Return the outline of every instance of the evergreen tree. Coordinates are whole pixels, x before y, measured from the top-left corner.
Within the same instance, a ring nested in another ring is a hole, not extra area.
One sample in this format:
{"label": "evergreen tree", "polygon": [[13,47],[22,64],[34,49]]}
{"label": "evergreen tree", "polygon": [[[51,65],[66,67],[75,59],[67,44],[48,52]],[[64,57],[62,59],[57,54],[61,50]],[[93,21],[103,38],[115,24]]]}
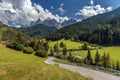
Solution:
{"label": "evergreen tree", "polygon": [[87,62],[87,63],[92,65],[93,64],[93,60],[91,56],[91,52],[92,51],[88,50],[87,57],[86,56]]}
{"label": "evergreen tree", "polygon": [[46,51],[50,50],[49,49],[49,45],[48,42],[45,42],[44,45]]}
{"label": "evergreen tree", "polygon": [[58,43],[56,43],[53,48],[54,48],[54,50],[58,55],[59,52],[59,48]]}
{"label": "evergreen tree", "polygon": [[111,68],[111,61],[109,53],[108,53],[106,57],[106,66],[107,68]]}
{"label": "evergreen tree", "polygon": [[104,53],[102,57],[102,66],[106,68],[107,67],[106,63],[107,65],[106,57],[106,53]]}
{"label": "evergreen tree", "polygon": [[64,47],[64,43],[62,42],[60,42],[60,47],[63,48]]}
{"label": "evergreen tree", "polygon": [[117,61],[116,66],[116,70],[120,70],[120,66],[119,61]]}
{"label": "evergreen tree", "polygon": [[94,64],[95,62],[95,65],[100,66],[101,66],[100,61],[101,63],[100,53],[99,55],[98,49],[95,56]]}
{"label": "evergreen tree", "polygon": [[68,60],[70,60],[71,62],[72,58],[71,60],[72,56],[71,52],[69,52]]}
{"label": "evergreen tree", "polygon": [[112,69],[116,69],[115,63],[113,61],[112,68]]}
{"label": "evergreen tree", "polygon": [[87,45],[87,43],[84,43],[82,46],[83,51],[84,50],[88,50],[89,49]]}
{"label": "evergreen tree", "polygon": [[66,45],[64,45],[63,50],[63,55],[65,55],[66,57],[67,53],[67,49]]}

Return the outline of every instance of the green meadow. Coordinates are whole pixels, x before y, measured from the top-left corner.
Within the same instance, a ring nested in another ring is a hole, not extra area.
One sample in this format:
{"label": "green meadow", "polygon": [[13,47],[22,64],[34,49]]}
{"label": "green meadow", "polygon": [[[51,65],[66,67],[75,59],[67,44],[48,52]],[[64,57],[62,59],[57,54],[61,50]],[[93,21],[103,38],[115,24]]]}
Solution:
{"label": "green meadow", "polygon": [[80,43],[69,40],[61,39],[62,40],[54,41],[50,42],[49,45],[51,47],[52,47],[57,43],[64,42],[62,43],[66,44],[67,49],[80,49],[80,48],[83,44],[84,43]]}
{"label": "green meadow", "polygon": [[[103,48],[98,50],[101,56],[102,55],[105,53],[109,53],[111,57],[112,60],[115,61],[120,61],[120,47],[116,47],[112,46],[114,47],[103,47]],[[86,50],[82,50],[78,52],[71,52],[74,54],[79,56],[86,57],[87,53],[87,51]],[[96,50],[91,50],[91,54],[94,59],[95,53],[96,55]]]}
{"label": "green meadow", "polygon": [[25,54],[21,52],[6,48],[5,46],[1,45],[0,46],[0,80],[88,80],[82,76],[81,76],[78,74],[64,69],[59,67],[59,66],[52,65],[48,65],[44,63],[45,59],[35,56],[32,54]]}

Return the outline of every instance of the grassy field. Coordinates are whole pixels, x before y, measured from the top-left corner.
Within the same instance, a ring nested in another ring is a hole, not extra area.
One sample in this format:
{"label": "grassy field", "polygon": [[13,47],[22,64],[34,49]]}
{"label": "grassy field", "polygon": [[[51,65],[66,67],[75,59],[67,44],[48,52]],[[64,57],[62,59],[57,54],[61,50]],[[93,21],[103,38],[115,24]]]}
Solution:
{"label": "grassy field", "polygon": [[55,41],[49,43],[50,47],[53,47],[58,41],[58,43],[63,42],[65,45],[66,43],[67,49],[78,49],[84,44],[82,43],[74,42],[70,40],[66,40],[62,39],[61,40]]}
{"label": "grassy field", "polygon": [[21,52],[20,52],[13,50],[9,49],[2,45],[0,45],[0,80],[86,80],[86,79],[78,74],[64,69],[57,66],[44,64],[44,60],[46,59],[40,58],[38,57],[33,55],[32,53],[32,55],[24,54]]}
{"label": "grassy field", "polygon": [[[112,60],[115,61],[120,61],[120,47],[106,47],[102,49],[100,49],[98,50],[101,56],[102,55],[105,53],[103,52],[108,53],[109,53],[111,57]],[[74,52],[73,53],[73,54],[81,56],[86,57],[87,53],[87,51],[83,50],[84,51]],[[91,50],[92,57],[94,58],[95,54],[96,54],[96,50]]]}

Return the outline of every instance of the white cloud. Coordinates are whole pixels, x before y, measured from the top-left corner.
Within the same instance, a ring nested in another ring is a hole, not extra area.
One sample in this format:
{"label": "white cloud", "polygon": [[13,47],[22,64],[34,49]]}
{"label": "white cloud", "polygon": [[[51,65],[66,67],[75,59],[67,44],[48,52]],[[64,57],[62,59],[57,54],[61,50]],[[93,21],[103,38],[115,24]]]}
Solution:
{"label": "white cloud", "polygon": [[95,3],[93,2],[95,1],[91,0],[90,3],[92,5]]}
{"label": "white cloud", "polygon": [[58,7],[58,12],[59,10],[60,14],[64,14],[66,12],[63,8],[64,4],[62,3],[61,2],[59,9]]}
{"label": "white cloud", "polygon": [[112,7],[108,7],[106,10],[109,12],[110,11],[112,11]]}
{"label": "white cloud", "polygon": [[[53,15],[49,10],[45,9],[40,5],[36,4],[32,4],[31,0],[2,0],[2,2],[0,2],[0,18],[1,16],[0,21],[1,21],[7,24],[8,24],[9,20],[10,22],[14,22],[14,24],[19,25],[17,24],[22,25],[28,25],[32,22],[30,21],[37,21],[39,18],[42,22],[43,21],[49,18],[52,19],[54,19],[59,22],[64,21],[66,19],[68,19],[68,17],[61,17],[57,15]],[[63,6],[63,5],[64,4],[60,5]]]}
{"label": "white cloud", "polygon": [[51,9],[54,9],[53,5],[52,7],[51,5]]}
{"label": "white cloud", "polygon": [[82,10],[80,10],[76,13],[74,14],[77,16],[84,16],[82,17],[87,18],[95,15],[100,14],[111,11],[112,9],[112,7],[109,7],[105,8],[100,5],[97,5],[93,6],[94,2],[95,1],[91,0],[90,4],[92,5],[90,6],[84,6]]}

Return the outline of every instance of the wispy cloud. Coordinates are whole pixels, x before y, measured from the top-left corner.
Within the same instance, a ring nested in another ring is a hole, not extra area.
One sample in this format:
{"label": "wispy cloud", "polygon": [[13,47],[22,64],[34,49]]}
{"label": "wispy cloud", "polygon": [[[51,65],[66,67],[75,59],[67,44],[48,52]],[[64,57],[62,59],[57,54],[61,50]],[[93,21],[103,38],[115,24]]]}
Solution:
{"label": "wispy cloud", "polygon": [[58,10],[60,14],[64,14],[66,12],[63,8],[64,5],[65,4],[61,3],[59,8],[58,9]]}

